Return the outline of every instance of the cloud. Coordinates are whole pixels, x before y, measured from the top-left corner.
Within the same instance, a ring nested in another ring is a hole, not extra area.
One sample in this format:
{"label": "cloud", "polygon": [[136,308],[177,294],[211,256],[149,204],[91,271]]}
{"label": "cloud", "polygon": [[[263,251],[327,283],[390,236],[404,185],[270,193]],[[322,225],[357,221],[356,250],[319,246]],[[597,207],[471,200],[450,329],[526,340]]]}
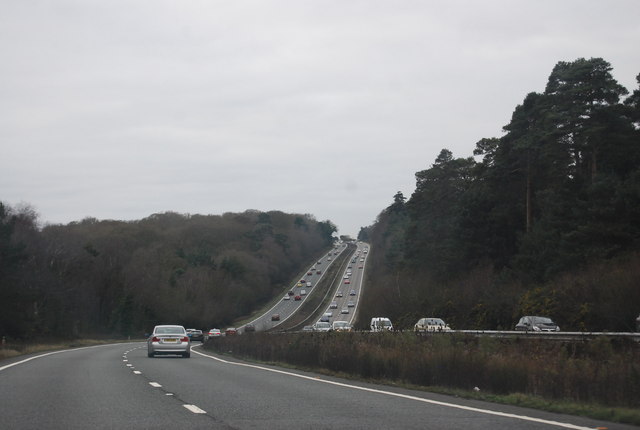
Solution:
{"label": "cloud", "polygon": [[219,2],[143,1],[83,2],[64,0],[53,2],[7,2],[0,17],[0,146],[0,199],[11,203],[26,201],[36,206],[45,222],[67,222],[87,216],[132,220],[165,210],[194,213],[219,213],[252,209],[310,213],[337,224],[342,233],[357,234],[360,226],[369,225],[400,189],[407,197],[414,191],[414,172],[428,168],[443,147],[452,150],[455,156],[470,156],[478,139],[497,136],[527,92],[542,90],[555,63],[583,57],[602,57],[613,65],[615,78],[632,91],[640,62],[636,44],[640,34],[636,21],[640,7],[636,1],[532,1],[528,2],[414,1],[259,1]]}

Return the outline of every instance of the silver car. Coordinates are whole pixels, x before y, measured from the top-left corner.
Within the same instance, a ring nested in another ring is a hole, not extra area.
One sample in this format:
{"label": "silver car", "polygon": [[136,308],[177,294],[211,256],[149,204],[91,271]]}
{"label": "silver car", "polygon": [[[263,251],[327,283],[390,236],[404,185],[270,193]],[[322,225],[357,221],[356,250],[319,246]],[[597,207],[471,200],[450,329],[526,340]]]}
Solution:
{"label": "silver car", "polygon": [[322,332],[326,332],[331,331],[332,327],[330,323],[328,322],[318,321],[314,326],[314,331]]}
{"label": "silver car", "polygon": [[153,333],[149,337],[147,341],[148,357],[153,357],[156,355],[164,354],[181,355],[186,358],[190,358],[190,340],[184,327],[177,325],[159,325],[154,327]]}
{"label": "silver car", "polygon": [[514,330],[521,331],[548,332],[553,332],[560,331],[560,327],[553,321],[549,317],[533,316],[523,316],[519,321]]}

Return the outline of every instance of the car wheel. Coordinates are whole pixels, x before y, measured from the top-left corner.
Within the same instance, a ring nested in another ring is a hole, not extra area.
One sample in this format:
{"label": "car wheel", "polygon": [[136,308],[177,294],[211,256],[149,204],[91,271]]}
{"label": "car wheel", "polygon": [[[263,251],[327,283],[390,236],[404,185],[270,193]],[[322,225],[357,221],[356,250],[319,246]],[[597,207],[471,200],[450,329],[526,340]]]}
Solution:
{"label": "car wheel", "polygon": [[190,352],[186,352],[188,353],[183,353],[183,358],[190,358],[190,354],[191,356]]}
{"label": "car wheel", "polygon": [[148,350],[148,356],[149,358],[153,358],[154,357],[154,353],[153,352],[149,352]]}

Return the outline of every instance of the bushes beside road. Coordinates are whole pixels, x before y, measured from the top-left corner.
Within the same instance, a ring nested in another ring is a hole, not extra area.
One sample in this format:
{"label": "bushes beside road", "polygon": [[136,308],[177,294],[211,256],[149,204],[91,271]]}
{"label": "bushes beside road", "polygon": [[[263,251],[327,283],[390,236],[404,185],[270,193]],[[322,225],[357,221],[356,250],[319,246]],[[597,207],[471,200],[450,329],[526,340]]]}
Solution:
{"label": "bushes beside road", "polygon": [[636,408],[640,403],[640,345],[631,341],[604,339],[579,343],[520,338],[514,339],[480,338],[455,334],[440,334],[422,337],[409,333],[356,333],[323,333],[257,334],[216,339],[207,343],[205,347],[213,351],[265,362],[280,362],[314,370],[323,370],[373,380],[381,380],[427,387],[442,387],[471,390],[477,387],[484,393],[503,394],[522,393],[552,400],[599,404],[609,406]]}

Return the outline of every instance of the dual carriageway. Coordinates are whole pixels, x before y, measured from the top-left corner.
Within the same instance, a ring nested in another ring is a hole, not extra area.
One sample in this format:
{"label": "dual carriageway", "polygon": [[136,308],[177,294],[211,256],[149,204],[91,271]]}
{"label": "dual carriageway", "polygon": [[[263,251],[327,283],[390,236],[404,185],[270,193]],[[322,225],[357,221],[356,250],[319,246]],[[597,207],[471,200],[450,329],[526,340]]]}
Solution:
{"label": "dual carriageway", "polygon": [[[339,321],[345,321],[352,325],[356,316],[360,297],[362,293],[365,268],[369,246],[365,243],[359,242],[354,251],[344,259],[342,254],[351,252],[352,248],[344,244],[333,248],[319,259],[298,279],[293,284],[274,305],[258,317],[239,327],[239,331],[243,332],[247,325],[252,325],[258,331],[279,330],[289,326],[288,320],[298,313],[308,301],[313,299],[318,301],[318,295],[325,294],[318,306],[311,312],[309,317],[319,315],[311,324],[319,320],[321,315],[331,312],[330,322]],[[329,289],[319,287],[322,283],[331,282]],[[337,276],[332,275],[336,270],[329,270],[336,264],[340,265],[337,270]],[[331,302],[335,303],[335,308],[331,308]],[[296,296],[300,296],[300,300],[295,300]],[[342,264],[345,259],[346,263]]]}

